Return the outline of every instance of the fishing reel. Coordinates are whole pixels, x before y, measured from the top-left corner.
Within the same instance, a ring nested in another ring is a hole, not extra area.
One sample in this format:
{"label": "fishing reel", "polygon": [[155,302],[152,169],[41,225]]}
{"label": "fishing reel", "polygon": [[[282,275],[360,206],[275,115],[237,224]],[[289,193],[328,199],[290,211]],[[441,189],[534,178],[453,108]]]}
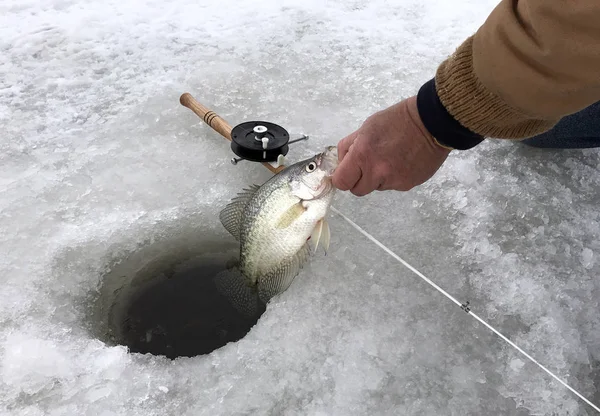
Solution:
{"label": "fishing reel", "polygon": [[291,140],[289,133],[282,127],[274,123],[262,121],[249,121],[239,124],[231,129],[231,149],[236,156],[231,159],[231,163],[235,165],[242,160],[246,160],[255,162],[272,163],[277,167],[284,165],[286,156],[289,150],[289,145],[295,143],[309,139],[307,135],[302,134]]}
{"label": "fishing reel", "polygon": [[214,112],[194,99],[190,93],[183,93],[180,98],[180,103],[190,109],[208,125],[225,138],[231,142],[231,149],[236,156],[231,159],[231,163],[235,165],[241,161],[246,160],[261,163],[275,174],[284,169],[285,157],[290,149],[288,145],[309,139],[307,135],[302,134],[292,140],[286,129],[274,123],[263,121],[249,121],[241,123],[232,128],[224,119]]}

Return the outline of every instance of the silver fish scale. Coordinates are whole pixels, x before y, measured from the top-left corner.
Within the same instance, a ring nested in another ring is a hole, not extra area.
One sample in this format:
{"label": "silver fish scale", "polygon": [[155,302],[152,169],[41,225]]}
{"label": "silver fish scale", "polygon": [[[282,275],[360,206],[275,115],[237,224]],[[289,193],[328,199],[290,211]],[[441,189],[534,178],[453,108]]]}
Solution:
{"label": "silver fish scale", "polygon": [[[276,251],[286,242],[280,240],[272,248],[272,253],[264,253],[270,247],[259,247],[259,243],[269,239],[269,235],[264,235],[271,232],[279,213],[302,200],[292,195],[289,188],[289,182],[299,168],[294,164],[285,171],[267,181],[255,194],[245,207],[240,226],[240,244],[244,249],[240,254],[240,267],[245,273],[247,277],[253,284],[264,269],[268,269],[270,265],[261,262],[265,257],[282,258]],[[258,255],[251,256],[251,251]]]}

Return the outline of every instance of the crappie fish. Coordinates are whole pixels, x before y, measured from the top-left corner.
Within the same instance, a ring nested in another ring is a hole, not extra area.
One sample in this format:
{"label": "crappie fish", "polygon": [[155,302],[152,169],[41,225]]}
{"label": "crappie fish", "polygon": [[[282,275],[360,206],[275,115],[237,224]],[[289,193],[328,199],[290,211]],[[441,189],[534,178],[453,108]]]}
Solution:
{"label": "crappie fish", "polygon": [[230,234],[240,242],[240,262],[236,267],[217,277],[217,286],[232,302],[239,309],[251,314],[259,300],[265,304],[274,296],[286,290],[308,260],[311,250],[309,244],[313,245],[315,252],[321,242],[326,253],[330,240],[330,228],[325,218],[334,195],[335,189],[330,179],[338,164],[337,146],[329,146],[323,152],[287,167],[260,186],[254,185],[240,192],[220,213],[220,221]]}

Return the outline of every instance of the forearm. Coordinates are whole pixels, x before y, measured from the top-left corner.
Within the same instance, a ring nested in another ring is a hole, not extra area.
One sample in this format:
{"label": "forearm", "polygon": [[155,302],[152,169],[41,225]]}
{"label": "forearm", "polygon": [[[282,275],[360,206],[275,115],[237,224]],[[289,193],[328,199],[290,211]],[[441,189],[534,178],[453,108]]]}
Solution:
{"label": "forearm", "polygon": [[[466,40],[455,53],[439,66],[435,79],[435,88],[430,84],[419,91],[419,111],[427,128],[442,142],[465,143],[467,148],[478,142],[477,137],[520,139],[533,136],[549,129],[563,116],[576,112],[600,100],[600,11],[600,3],[596,0],[581,1],[571,0],[503,0],[473,37]],[[442,104],[443,108],[437,108],[436,101]],[[456,126],[463,131],[456,131]]]}

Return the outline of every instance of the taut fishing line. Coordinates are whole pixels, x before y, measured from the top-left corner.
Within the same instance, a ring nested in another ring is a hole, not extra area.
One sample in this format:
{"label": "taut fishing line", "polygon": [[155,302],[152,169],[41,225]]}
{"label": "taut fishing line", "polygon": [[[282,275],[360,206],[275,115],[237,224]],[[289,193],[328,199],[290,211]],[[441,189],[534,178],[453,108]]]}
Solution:
{"label": "taut fishing line", "polygon": [[600,408],[587,399],[581,394],[549,370],[535,359],[497,330],[477,315],[471,311],[468,301],[464,305],[412,266],[374,237],[334,207],[331,206],[332,211],[340,216],[354,228],[386,252],[392,257],[414,273],[466,312],[488,328],[510,345],[565,387],[598,412],[600,414]]}

